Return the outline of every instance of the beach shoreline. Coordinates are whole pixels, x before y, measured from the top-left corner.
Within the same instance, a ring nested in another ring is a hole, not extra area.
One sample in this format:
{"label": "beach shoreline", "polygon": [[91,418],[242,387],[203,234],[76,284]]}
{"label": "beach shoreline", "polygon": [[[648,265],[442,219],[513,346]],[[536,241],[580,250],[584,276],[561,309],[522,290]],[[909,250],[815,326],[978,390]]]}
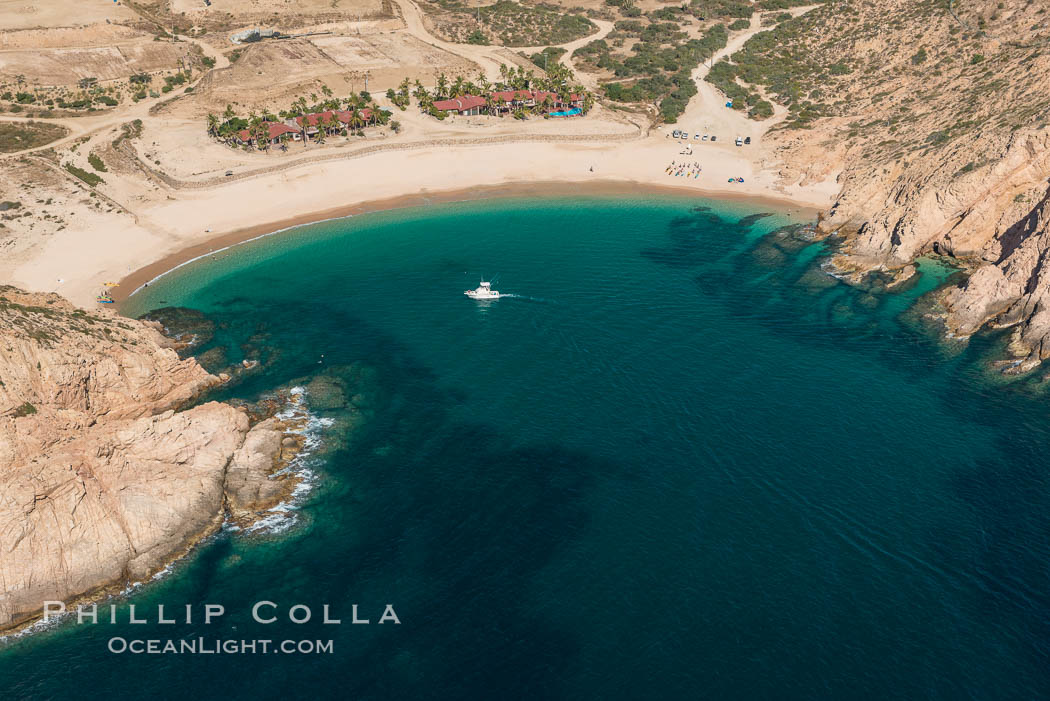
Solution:
{"label": "beach shoreline", "polygon": [[203,241],[192,243],[145,264],[120,279],[112,294],[117,312],[123,313],[126,301],[146,285],[200,258],[261,238],[279,234],[295,228],[337,219],[386,211],[459,202],[499,199],[532,198],[601,197],[659,195],[749,203],[802,217],[817,217],[822,208],[819,204],[766,195],[715,190],[608,179],[583,183],[557,180],[511,183],[479,187],[459,187],[437,191],[425,190],[384,198],[357,202],[219,233]]}

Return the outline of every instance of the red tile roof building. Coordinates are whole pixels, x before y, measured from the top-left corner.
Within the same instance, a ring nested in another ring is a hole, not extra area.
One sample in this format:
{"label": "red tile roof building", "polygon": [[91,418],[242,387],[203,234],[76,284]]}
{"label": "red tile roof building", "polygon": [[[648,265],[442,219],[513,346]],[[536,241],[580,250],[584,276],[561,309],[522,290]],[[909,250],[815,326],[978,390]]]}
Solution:
{"label": "red tile roof building", "polygon": [[443,111],[454,111],[462,115],[476,115],[480,113],[480,108],[486,105],[487,101],[484,97],[468,95],[463,97],[446,100],[435,101],[433,104],[435,109]]}
{"label": "red tile roof building", "polygon": [[479,96],[467,96],[446,100],[440,100],[433,103],[434,108],[441,111],[454,112],[463,115],[474,115],[479,114],[482,107],[489,105],[498,112],[504,112],[521,107],[531,107],[542,103],[549,95],[552,107],[580,106],[583,99],[582,95],[572,93],[569,97],[568,102],[563,101],[557,93],[546,91],[514,90],[492,92],[488,100]]}
{"label": "red tile roof building", "polygon": [[[290,134],[292,139],[297,139],[299,134],[298,130],[286,124],[273,122],[265,122],[268,129],[268,135],[267,140],[272,144],[276,144],[280,142],[281,135]],[[244,129],[237,133],[240,143],[250,143],[255,141],[255,136],[251,133],[249,129]]]}

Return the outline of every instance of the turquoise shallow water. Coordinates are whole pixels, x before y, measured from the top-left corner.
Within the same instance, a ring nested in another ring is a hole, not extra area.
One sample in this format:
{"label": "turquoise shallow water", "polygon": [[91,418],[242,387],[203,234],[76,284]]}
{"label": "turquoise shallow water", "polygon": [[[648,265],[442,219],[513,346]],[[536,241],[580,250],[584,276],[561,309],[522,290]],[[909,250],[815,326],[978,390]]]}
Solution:
{"label": "turquoise shallow water", "polygon": [[[941,283],[950,272],[927,260],[917,285],[895,293],[870,293],[843,286],[818,271],[823,247],[773,235],[790,218],[783,212],[760,218],[756,206],[676,198],[596,199],[496,200],[387,212],[305,227],[184,267],[134,298],[133,312],[174,304],[199,309],[218,324],[215,340],[232,361],[258,356],[267,368],[219,397],[252,399],[317,378],[345,388],[346,402],[313,390],[314,413],[331,421],[313,467],[319,476],[291,531],[267,535],[222,534],[119,606],[216,602],[229,612],[215,624],[62,626],[0,648],[0,686],[6,698],[436,698],[771,698],[1037,698],[1049,696],[1050,600],[1047,596],[1050,504],[1044,457],[1048,441],[1045,402],[1027,385],[994,386],[985,380],[983,352],[997,339],[980,339],[962,352],[947,353],[901,318],[918,297]],[[112,637],[333,639],[332,655],[111,655],[105,647]],[[247,611],[258,600],[331,606],[344,625],[253,624]],[[499,273],[498,289],[518,295],[483,305],[462,296],[481,276]],[[386,603],[394,604],[401,625],[375,625]],[[348,625],[354,602],[373,625]]]}

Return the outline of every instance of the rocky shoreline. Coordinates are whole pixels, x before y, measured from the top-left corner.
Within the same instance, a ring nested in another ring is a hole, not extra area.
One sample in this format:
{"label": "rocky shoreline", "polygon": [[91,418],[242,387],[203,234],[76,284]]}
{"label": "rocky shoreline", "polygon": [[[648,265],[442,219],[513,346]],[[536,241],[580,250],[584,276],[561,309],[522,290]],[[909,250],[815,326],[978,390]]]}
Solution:
{"label": "rocky shoreline", "polygon": [[130,320],[106,311],[84,311],[54,294],[31,294],[0,286],[0,575],[0,633],[29,627],[41,614],[44,600],[75,602],[111,595],[154,576],[228,522],[247,527],[289,496],[299,483],[295,473],[284,469],[303,448],[302,418],[275,417],[278,405],[252,409],[214,401],[197,404],[203,394],[229,380],[229,374],[211,375],[192,357],[181,357],[156,322]]}

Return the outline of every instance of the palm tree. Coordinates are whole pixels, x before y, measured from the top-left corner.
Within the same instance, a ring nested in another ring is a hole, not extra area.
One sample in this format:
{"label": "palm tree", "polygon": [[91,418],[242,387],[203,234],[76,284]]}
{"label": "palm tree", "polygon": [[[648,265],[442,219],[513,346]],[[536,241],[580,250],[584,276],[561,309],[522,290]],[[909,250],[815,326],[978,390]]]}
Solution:
{"label": "palm tree", "polygon": [[235,114],[231,104],[227,104],[223,115],[226,121],[233,119]]}
{"label": "palm tree", "polygon": [[554,103],[552,96],[549,94],[547,94],[542,101],[542,104],[537,106],[539,109],[540,113],[545,113],[549,114]]}
{"label": "palm tree", "polygon": [[225,122],[219,126],[218,131],[218,136],[228,145],[230,144],[232,136],[232,128],[228,122]]}
{"label": "palm tree", "polygon": [[348,124],[353,130],[358,131],[365,125],[365,120],[360,111],[355,106],[351,111]]}
{"label": "palm tree", "polygon": [[210,136],[215,136],[217,132],[219,124],[219,120],[217,116],[212,113],[208,113],[207,118],[207,130]]}
{"label": "palm tree", "polygon": [[325,142],[327,134],[326,133],[326,126],[325,124],[326,118],[319,118],[317,124],[317,128],[316,137],[317,143],[321,144]]}
{"label": "palm tree", "polygon": [[463,90],[464,86],[464,80],[462,76],[457,76],[454,82],[452,89],[452,97],[462,97],[464,94]]}
{"label": "palm tree", "polygon": [[448,81],[444,73],[440,73],[437,79],[436,90],[436,97],[441,98],[448,97],[447,91],[448,87]]}
{"label": "palm tree", "polygon": [[509,79],[509,70],[506,65],[501,63],[500,66],[499,71],[502,81],[504,85],[508,83]]}
{"label": "palm tree", "polygon": [[255,147],[266,151],[270,151],[270,126],[265,122],[260,122],[254,126],[251,133],[255,138]]}

